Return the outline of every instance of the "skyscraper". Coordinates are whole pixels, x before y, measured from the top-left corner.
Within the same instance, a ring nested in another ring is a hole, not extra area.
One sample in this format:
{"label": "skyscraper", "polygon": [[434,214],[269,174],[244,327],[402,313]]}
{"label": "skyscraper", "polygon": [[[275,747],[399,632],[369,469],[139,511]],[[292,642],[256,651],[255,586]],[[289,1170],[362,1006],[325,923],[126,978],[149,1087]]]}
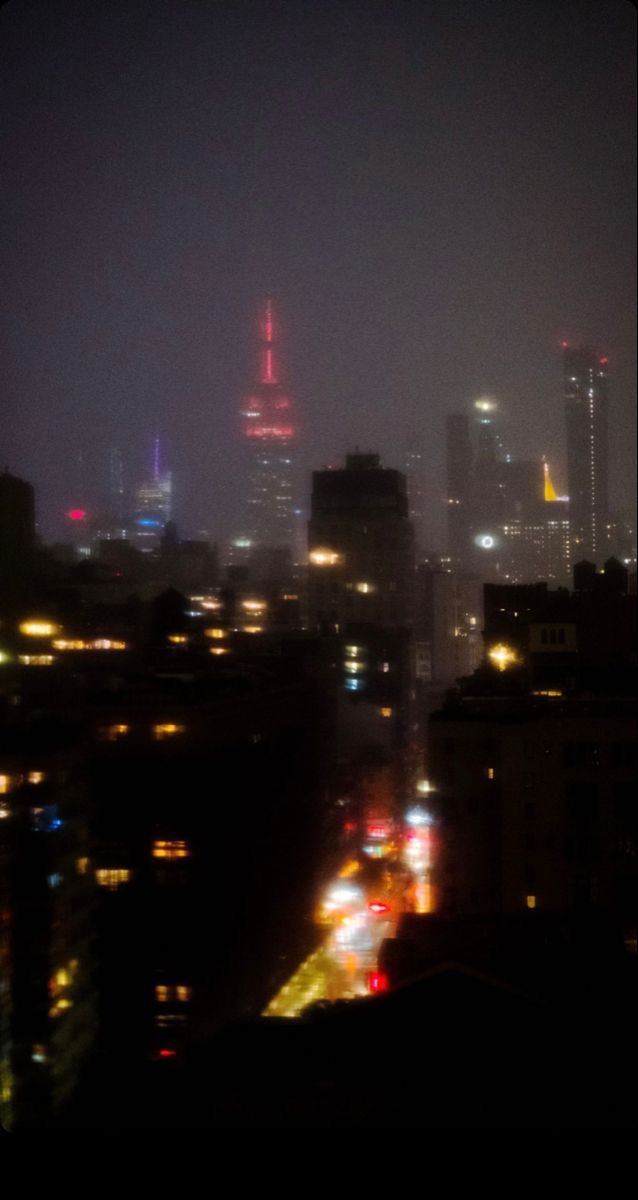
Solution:
{"label": "skyscraper", "polygon": [[447,517],[448,535],[448,552],[454,568],[468,560],[470,544],[470,509],[473,457],[468,416],[464,413],[449,414],[446,420]]}
{"label": "skyscraper", "polygon": [[425,531],[426,500],[425,489],[426,473],[423,438],[416,434],[412,434],[405,455],[405,473],[408,485],[409,515],[414,531],[417,549],[421,550],[425,544]]}
{"label": "skyscraper", "polygon": [[568,483],[573,561],[583,558],[595,559],[605,551],[605,526],[608,515],[608,412],[606,358],[601,358],[591,347],[573,348],[563,343],[564,395],[565,399]]}
{"label": "skyscraper", "polygon": [[293,491],[293,450],[297,434],[291,398],[281,382],[275,354],[276,335],[272,302],[269,297],[265,302],[260,321],[260,366],[258,383],[245,400],[242,407],[242,434],[249,451],[249,472],[246,521],[240,537],[235,538],[232,549],[244,551],[244,558],[254,558],[255,553],[271,550],[283,550],[292,553],[294,518]]}
{"label": "skyscraper", "polygon": [[151,477],[141,484],[135,494],[135,510],[133,526],[134,530],[132,540],[139,550],[147,552],[158,548],[167,522],[172,518],[172,477],[171,472],[162,471],[160,463],[160,439],[157,435],[153,444],[153,456]]}

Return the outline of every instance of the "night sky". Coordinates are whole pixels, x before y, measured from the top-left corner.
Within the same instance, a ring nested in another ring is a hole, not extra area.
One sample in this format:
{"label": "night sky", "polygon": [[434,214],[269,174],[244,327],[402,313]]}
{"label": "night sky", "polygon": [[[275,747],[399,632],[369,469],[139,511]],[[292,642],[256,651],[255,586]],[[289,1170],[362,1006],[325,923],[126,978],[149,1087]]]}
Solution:
{"label": "night sky", "polygon": [[634,8],[626,2],[479,0],[467,3],[198,0],[13,0],[0,11],[0,160],[2,164],[2,466],[35,482],[41,532],[57,536],[64,507],[79,502],[76,459],[84,455],[85,487],[100,490],[109,445],[123,449],[129,486],[143,474],[150,438],[159,429],[176,481],[178,522],[185,537],[203,527],[220,538],[232,531],[242,495],[239,404],[256,371],[256,311],[261,296],[270,290],[281,315],[285,379],[297,401],[306,469],[337,461],[353,445],[380,450],[387,465],[402,466],[406,444],[422,435],[429,467],[430,539],[441,544],[445,416],[485,392],[501,400],[506,415],[504,439],[513,455],[548,454],[560,490],[566,490],[559,340],[592,340],[610,359],[612,504],[631,504],[635,471]]}

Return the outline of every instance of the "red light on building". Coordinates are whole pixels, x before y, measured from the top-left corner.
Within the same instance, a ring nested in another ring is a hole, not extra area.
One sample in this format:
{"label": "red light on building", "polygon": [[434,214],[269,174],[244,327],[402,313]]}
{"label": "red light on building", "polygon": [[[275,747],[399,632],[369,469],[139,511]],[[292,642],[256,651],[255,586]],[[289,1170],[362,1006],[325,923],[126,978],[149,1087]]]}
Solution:
{"label": "red light on building", "polygon": [[357,826],[355,821],[346,821],[343,827],[345,832],[354,832]]}
{"label": "red light on building", "polygon": [[382,972],[374,971],[368,977],[368,984],[370,992],[374,994],[385,992],[389,990],[389,981],[387,975]]}
{"label": "red light on building", "polygon": [[158,1054],[159,1058],[164,1059],[172,1058],[176,1057],[177,1053],[175,1049],[161,1048]]}
{"label": "red light on building", "polygon": [[601,366],[602,365],[607,365],[609,361],[608,357],[601,357],[599,361]]}
{"label": "red light on building", "polygon": [[85,520],[86,516],[86,510],[81,509],[77,508],[73,508],[68,510],[66,514],[69,519],[75,521],[81,521]]}
{"label": "red light on building", "polygon": [[370,911],[376,914],[386,913],[390,911],[390,905],[385,902],[381,901],[372,901],[367,905]]}
{"label": "red light on building", "polygon": [[367,836],[374,839],[384,839],[388,837],[389,833],[388,825],[383,824],[369,824],[367,827]]}
{"label": "red light on building", "polygon": [[567,349],[569,348],[569,344],[567,341],[563,340],[559,343],[562,349]]}

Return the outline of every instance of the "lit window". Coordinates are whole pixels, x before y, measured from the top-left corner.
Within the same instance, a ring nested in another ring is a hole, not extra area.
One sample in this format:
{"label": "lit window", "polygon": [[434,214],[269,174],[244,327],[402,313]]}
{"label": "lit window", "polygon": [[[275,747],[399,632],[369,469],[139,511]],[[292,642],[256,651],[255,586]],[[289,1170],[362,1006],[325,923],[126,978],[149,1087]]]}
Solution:
{"label": "lit window", "polygon": [[153,725],[153,737],[157,740],[162,740],[184,733],[186,727],[182,724],[172,723],[162,723]]}
{"label": "lit window", "polygon": [[311,551],[309,555],[309,560],[313,565],[322,567],[327,566],[332,566],[340,564],[343,560],[343,555],[335,551],[325,548],[316,548]]}
{"label": "lit window", "polygon": [[355,674],[363,670],[364,668],[362,663],[356,662],[347,661],[344,665],[345,671],[352,674]]}
{"label": "lit window", "polygon": [[43,620],[26,620],[21,623],[19,627],[20,633],[26,636],[37,637],[52,637],[57,631],[57,626],[51,622]]}
{"label": "lit window", "polygon": [[96,870],[95,875],[96,881],[99,886],[105,887],[111,890],[115,890],[122,885],[128,883],[131,877],[131,870],[124,868],[102,868]]}
{"label": "lit window", "polygon": [[212,639],[223,639],[227,634],[228,630],[221,628],[209,628],[204,630],[205,636]]}
{"label": "lit window", "polygon": [[4,774],[0,774],[0,794],[6,794],[9,792],[11,784],[11,776]]}
{"label": "lit window", "polygon": [[368,582],[363,581],[355,583],[355,590],[360,593],[365,594],[371,593],[375,590],[374,585]]}
{"label": "lit window", "polygon": [[49,1017],[56,1018],[64,1011],[70,1009],[73,1005],[73,1001],[67,997],[59,997],[49,1011]]}
{"label": "lit window", "polygon": [[182,645],[187,644],[188,640],[187,635],[177,634],[172,634],[168,636],[168,640],[171,644],[178,645]]}
{"label": "lit window", "polygon": [[130,732],[130,727],[126,724],[114,724],[106,727],[105,733],[108,740],[115,741],[122,737],[126,736]]}
{"label": "lit window", "polygon": [[346,653],[349,657],[356,658],[361,651],[361,647],[354,645],[349,645],[345,647]]}
{"label": "lit window", "polygon": [[47,1049],[44,1044],[35,1044],[32,1046],[31,1061],[38,1063],[46,1063],[48,1059]]}
{"label": "lit window", "polygon": [[165,1003],[172,1002],[187,1003],[191,998],[191,990],[190,986],[181,984],[171,985],[160,984],[155,986],[155,998],[158,1003]]}
{"label": "lit window", "polygon": [[173,860],[186,858],[190,856],[190,850],[188,844],[185,840],[154,840],[152,848],[152,857]]}
{"label": "lit window", "polygon": [[487,778],[490,780],[494,780],[495,776],[495,769],[492,767],[488,767],[487,770]]}
{"label": "lit window", "polygon": [[27,778],[29,784],[37,785],[43,782],[45,778],[44,772],[40,771],[32,771],[28,773]]}
{"label": "lit window", "polygon": [[256,625],[244,625],[243,628],[243,632],[249,634],[258,634],[263,632],[264,627]]}
{"label": "lit window", "polygon": [[90,860],[87,856],[83,856],[76,859],[76,870],[79,875],[87,875],[90,864]]}
{"label": "lit window", "polygon": [[247,599],[241,602],[244,609],[248,612],[256,614],[260,614],[264,612],[266,605],[264,601],[254,600]]}
{"label": "lit window", "polygon": [[230,652],[228,647],[211,647],[209,651],[211,655],[216,656],[226,655]]}
{"label": "lit window", "polygon": [[536,908],[537,904],[537,899],[536,895],[526,895],[526,906],[528,909],[532,909]]}
{"label": "lit window", "polygon": [[390,707],[381,707],[379,711],[380,715],[385,718],[391,718],[393,714],[393,709]]}
{"label": "lit window", "polygon": [[21,665],[32,666],[51,666],[55,660],[53,655],[19,655],[19,661]]}

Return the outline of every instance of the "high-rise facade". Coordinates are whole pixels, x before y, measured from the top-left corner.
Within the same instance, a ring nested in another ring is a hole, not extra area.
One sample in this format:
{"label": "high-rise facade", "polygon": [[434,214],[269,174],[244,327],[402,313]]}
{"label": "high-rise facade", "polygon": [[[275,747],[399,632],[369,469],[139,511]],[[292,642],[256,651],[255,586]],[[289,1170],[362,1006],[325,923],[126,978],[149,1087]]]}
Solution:
{"label": "high-rise facade", "polygon": [[605,548],[605,528],[608,517],[608,426],[607,359],[600,357],[591,347],[573,348],[563,344],[564,394],[565,402],[568,482],[573,561],[583,558],[595,560]]}
{"label": "high-rise facade", "polygon": [[469,419],[465,413],[449,414],[446,420],[447,521],[448,537],[448,553],[455,568],[467,561],[470,542],[471,500],[471,484],[473,468],[473,458]]}
{"label": "high-rise facade", "polygon": [[426,496],[425,491],[426,471],[423,439],[417,435],[412,435],[405,454],[405,474],[407,479],[409,504],[409,515],[414,530],[416,546],[420,551],[425,545],[426,523]]}
{"label": "high-rise facade", "polygon": [[411,625],[414,587],[414,533],[408,514],[408,500],[405,476],[398,471],[381,467],[378,454],[355,454],[347,455],[345,468],[314,472],[311,517],[309,524],[309,597],[310,621],[313,626],[329,625],[342,628],[351,623],[371,624],[388,628],[405,627]]}
{"label": "high-rise facade", "polygon": [[268,299],[265,303],[260,322],[260,360],[259,381],[244,401],[241,412],[243,437],[249,452],[249,471],[246,520],[240,536],[233,540],[233,559],[252,559],[261,552],[275,550],[292,554],[294,538],[293,461],[297,433],[291,397],[281,382],[276,355],[276,335],[272,301]]}
{"label": "high-rise facade", "polygon": [[161,471],[159,437],[155,437],[153,448],[152,476],[140,485],[135,494],[135,508],[132,539],[136,547],[144,552],[155,550],[159,547],[166,524],[171,520],[173,492],[171,472]]}

